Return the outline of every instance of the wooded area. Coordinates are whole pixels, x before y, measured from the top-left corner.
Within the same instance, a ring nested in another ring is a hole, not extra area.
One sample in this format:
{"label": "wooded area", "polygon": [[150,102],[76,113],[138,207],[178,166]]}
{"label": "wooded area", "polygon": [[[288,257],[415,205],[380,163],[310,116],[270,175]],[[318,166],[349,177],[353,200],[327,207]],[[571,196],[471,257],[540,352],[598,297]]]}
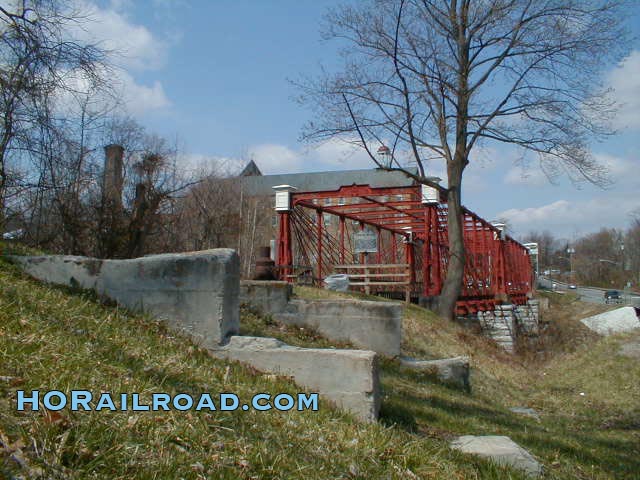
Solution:
{"label": "wooded area", "polygon": [[[148,131],[126,113],[126,106],[118,99],[118,86],[114,78],[112,60],[117,53],[80,40],[79,31],[90,26],[89,21],[74,3],[54,0],[33,0],[0,7],[0,83],[2,87],[0,102],[0,230],[5,236],[51,252],[111,258],[135,257],[150,253],[212,248],[224,245],[222,237],[233,223],[229,215],[231,183],[220,181],[228,176],[227,166],[216,162],[200,165],[186,165],[177,144]],[[119,164],[106,172],[104,146],[121,145]]]}

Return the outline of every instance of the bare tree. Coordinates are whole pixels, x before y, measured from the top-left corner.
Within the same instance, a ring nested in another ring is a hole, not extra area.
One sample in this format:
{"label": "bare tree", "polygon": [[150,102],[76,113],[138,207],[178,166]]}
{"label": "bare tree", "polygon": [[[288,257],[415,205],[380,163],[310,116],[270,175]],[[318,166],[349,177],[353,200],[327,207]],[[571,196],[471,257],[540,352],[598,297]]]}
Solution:
{"label": "bare tree", "polygon": [[54,0],[23,0],[0,6],[0,228],[2,227],[7,193],[12,175],[16,176],[16,165],[24,160],[24,155],[33,151],[33,136],[39,134],[42,126],[52,118],[53,99],[65,91],[72,92],[74,87],[70,79],[74,77],[88,83],[94,89],[103,84],[102,79],[107,67],[107,52],[95,45],[85,44],[75,40],[72,31],[82,25],[86,19],[70,2]]}
{"label": "bare tree", "polygon": [[231,178],[219,162],[213,161],[207,170],[199,173],[197,178],[203,178],[202,182],[190,188],[176,206],[177,219],[174,231],[176,238],[179,242],[178,248],[182,250],[199,250],[224,247],[234,247],[237,243],[239,215],[240,207],[238,203],[240,185],[237,179]]}
{"label": "bare tree", "polygon": [[[589,142],[610,133],[607,122],[615,108],[600,87],[600,68],[620,58],[628,48],[621,24],[625,16],[623,1],[585,0],[371,0],[331,11],[326,18],[326,36],[344,43],[345,70],[300,82],[301,101],[312,106],[315,120],[306,125],[302,138],[315,142],[338,136],[363,148],[380,168],[401,171],[421,184],[434,185],[429,173],[431,159],[446,161],[449,244],[448,270],[438,305],[439,314],[451,318],[461,289],[465,257],[461,216],[461,191],[463,174],[473,151],[485,142],[513,145],[535,156],[548,176],[565,172],[575,179],[585,179],[599,185],[606,181],[605,171],[589,153]],[[383,165],[373,152],[382,143],[391,148],[391,164]]]}

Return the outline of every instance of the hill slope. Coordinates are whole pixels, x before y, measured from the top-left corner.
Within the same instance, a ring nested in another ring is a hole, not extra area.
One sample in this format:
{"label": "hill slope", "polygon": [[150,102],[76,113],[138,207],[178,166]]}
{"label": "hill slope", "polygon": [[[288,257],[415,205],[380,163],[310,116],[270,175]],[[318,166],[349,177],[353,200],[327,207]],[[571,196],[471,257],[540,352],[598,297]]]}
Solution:
{"label": "hill slope", "polygon": [[[518,473],[447,449],[447,441],[456,434],[506,434],[538,456],[548,467],[548,478],[633,478],[640,466],[630,447],[638,444],[638,389],[639,361],[611,354],[619,339],[605,340],[589,351],[585,347],[546,366],[546,375],[537,375],[497,350],[490,342],[476,337],[414,306],[406,310],[404,354],[424,358],[467,354],[472,357],[474,390],[471,396],[441,385],[437,381],[403,370],[396,361],[383,361],[384,398],[381,423],[367,426],[321,402],[319,412],[222,412],[127,412],[16,411],[16,391],[84,389],[94,392],[139,393],[143,402],[154,392],[180,393],[233,392],[243,399],[259,392],[296,394],[300,389],[287,380],[219,361],[151,319],[98,304],[91,295],[37,284],[0,258],[0,477],[49,478],[409,478],[524,478]],[[312,332],[282,327],[243,310],[243,331],[279,337],[292,344],[328,346],[332,343]],[[542,413],[541,422],[511,413],[508,406],[532,405]],[[597,377],[598,381],[587,384],[582,378]]]}

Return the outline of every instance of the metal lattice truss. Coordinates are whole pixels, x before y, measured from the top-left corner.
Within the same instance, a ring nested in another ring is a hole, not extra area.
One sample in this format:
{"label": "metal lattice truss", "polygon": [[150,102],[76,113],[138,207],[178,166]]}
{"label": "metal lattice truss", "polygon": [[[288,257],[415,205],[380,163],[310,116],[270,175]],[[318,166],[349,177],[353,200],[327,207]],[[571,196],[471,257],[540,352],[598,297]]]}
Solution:
{"label": "metal lattice truss", "polygon": [[[370,262],[378,265],[403,263],[409,268],[411,289],[413,298],[439,296],[447,270],[448,258],[447,218],[448,212],[446,204],[438,202],[425,203],[421,186],[391,187],[378,188],[367,185],[344,186],[332,191],[294,192],[290,194],[290,207],[280,213],[277,262],[284,278],[291,279],[303,271],[316,283],[343,264]],[[492,224],[465,208],[463,213],[466,259],[462,293],[458,303],[459,313],[493,309],[496,304],[504,302],[525,303],[533,289],[533,273],[528,250]],[[377,252],[369,259],[354,253],[353,236],[364,229],[377,235]]]}

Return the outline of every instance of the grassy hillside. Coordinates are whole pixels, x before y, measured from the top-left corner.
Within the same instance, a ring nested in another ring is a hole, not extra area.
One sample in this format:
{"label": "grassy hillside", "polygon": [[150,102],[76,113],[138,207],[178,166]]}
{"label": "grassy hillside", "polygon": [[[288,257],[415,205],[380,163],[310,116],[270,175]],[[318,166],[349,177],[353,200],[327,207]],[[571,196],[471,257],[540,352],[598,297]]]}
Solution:
{"label": "grassy hillside", "polygon": [[[536,372],[501,353],[496,347],[418,308],[406,310],[404,354],[425,358],[465,354],[473,357],[472,394],[466,394],[402,369],[396,361],[383,361],[384,398],[381,423],[367,426],[321,402],[320,412],[129,412],[16,412],[16,390],[80,390],[139,393],[144,401],[152,392],[233,392],[245,399],[258,392],[280,393],[300,391],[288,379],[262,374],[250,368],[213,359],[189,341],[167,330],[162,323],[112,307],[100,306],[90,294],[42,285],[26,277],[0,258],[0,478],[138,478],[143,479],[194,478],[395,478],[489,479],[524,478],[518,473],[447,449],[447,441],[456,434],[506,434],[535,454],[548,466],[547,478],[636,478],[640,463],[633,449],[638,446],[638,361],[612,354],[620,339],[606,340],[554,360]],[[274,335],[292,344],[331,346],[335,345],[308,330],[287,328],[243,310],[242,327],[246,333]],[[541,411],[541,422],[511,413],[508,406],[529,405]]]}

